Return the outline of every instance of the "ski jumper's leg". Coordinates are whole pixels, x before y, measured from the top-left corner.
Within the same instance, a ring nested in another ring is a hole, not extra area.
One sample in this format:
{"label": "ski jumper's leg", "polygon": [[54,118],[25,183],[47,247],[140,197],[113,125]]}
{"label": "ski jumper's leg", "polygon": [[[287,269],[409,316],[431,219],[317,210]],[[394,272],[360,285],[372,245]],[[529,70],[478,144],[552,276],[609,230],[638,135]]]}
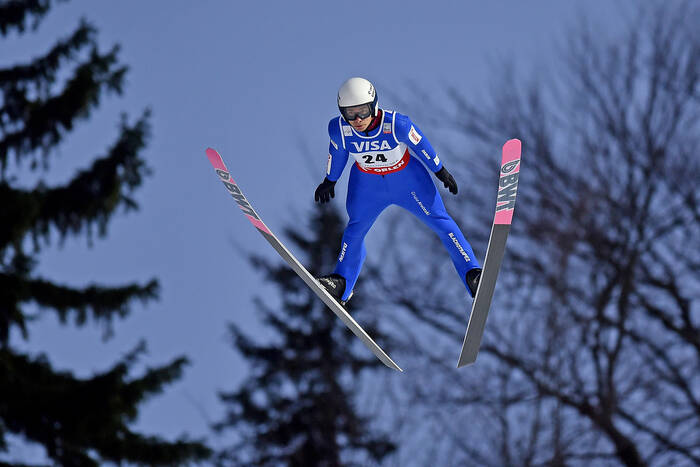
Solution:
{"label": "ski jumper's leg", "polygon": [[366,250],[364,239],[377,217],[390,203],[388,199],[387,192],[384,181],[381,175],[363,173],[353,164],[349,179],[346,206],[349,217],[349,221],[344,232],[340,252],[334,273],[341,274],[346,280],[346,287],[342,300],[347,300],[355,285],[366,256]]}
{"label": "ski jumper's leg", "polygon": [[419,161],[412,158],[404,170],[396,173],[396,177],[391,178],[391,188],[394,193],[394,203],[410,211],[436,233],[447,250],[458,273],[460,278],[469,292],[469,288],[466,283],[466,272],[473,268],[480,267],[472,248],[455,222],[447,212],[445,208],[441,197],[428,171]]}

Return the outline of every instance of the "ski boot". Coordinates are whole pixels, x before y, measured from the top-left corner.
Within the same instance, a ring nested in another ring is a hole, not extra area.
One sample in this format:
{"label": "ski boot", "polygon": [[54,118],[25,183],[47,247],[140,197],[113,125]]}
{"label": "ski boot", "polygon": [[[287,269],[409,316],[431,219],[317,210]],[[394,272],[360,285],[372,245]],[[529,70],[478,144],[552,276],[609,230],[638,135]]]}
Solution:
{"label": "ski boot", "polygon": [[345,307],[347,302],[349,301],[353,294],[352,292],[346,300],[342,300],[342,297],[345,291],[346,285],[346,279],[342,276],[336,273],[323,276],[317,278],[318,281],[328,292],[341,306]]}
{"label": "ski boot", "polygon": [[475,297],[478,287],[480,280],[482,269],[480,268],[474,268],[467,271],[466,276],[466,282],[473,297]]}

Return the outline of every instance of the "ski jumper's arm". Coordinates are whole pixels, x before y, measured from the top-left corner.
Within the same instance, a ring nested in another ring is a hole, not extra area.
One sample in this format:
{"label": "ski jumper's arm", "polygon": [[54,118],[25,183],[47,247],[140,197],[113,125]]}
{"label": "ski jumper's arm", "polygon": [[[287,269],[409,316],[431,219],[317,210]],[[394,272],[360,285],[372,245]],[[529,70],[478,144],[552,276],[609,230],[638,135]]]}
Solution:
{"label": "ski jumper's arm", "polygon": [[329,155],[326,176],[329,181],[335,182],[340,178],[349,157],[349,153],[345,145],[345,139],[342,133],[340,121],[340,117],[336,117],[329,122],[328,131],[330,139],[329,148]]}
{"label": "ski jumper's arm", "polygon": [[395,135],[398,141],[404,143],[419,159],[423,160],[431,171],[438,172],[443,166],[433,147],[417,126],[411,121],[409,117],[401,114],[397,112],[395,119]]}

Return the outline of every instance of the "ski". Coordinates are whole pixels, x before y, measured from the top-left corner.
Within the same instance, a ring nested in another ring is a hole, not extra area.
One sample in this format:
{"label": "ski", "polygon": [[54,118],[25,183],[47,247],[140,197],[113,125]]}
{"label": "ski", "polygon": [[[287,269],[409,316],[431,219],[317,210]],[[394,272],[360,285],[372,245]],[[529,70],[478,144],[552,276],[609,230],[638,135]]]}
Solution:
{"label": "ski", "polygon": [[503,147],[496,210],[488,244],[481,277],[473,303],[467,328],[457,367],[459,368],[475,362],[480,346],[502,259],[504,255],[507,238],[510,230],[514,209],[519,177],[521,152],[521,142],[517,139],[511,139],[505,143]]}
{"label": "ski", "polygon": [[222,158],[216,150],[208,148],[205,153],[221,181],[250,222],[306,284],[374,354],[380,361],[388,367],[398,371],[403,371],[374,341],[354,319],[320,284],[269,229],[262,220],[231,176]]}

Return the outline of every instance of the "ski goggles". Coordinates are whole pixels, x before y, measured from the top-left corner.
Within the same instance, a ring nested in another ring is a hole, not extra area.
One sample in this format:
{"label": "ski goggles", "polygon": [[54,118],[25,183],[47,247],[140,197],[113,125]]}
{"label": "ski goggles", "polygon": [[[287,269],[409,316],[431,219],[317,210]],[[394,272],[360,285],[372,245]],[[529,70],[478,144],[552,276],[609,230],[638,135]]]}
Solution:
{"label": "ski goggles", "polygon": [[348,107],[341,107],[340,110],[343,117],[346,121],[350,122],[355,120],[356,118],[365,119],[372,115],[372,107],[370,103],[360,105]]}

